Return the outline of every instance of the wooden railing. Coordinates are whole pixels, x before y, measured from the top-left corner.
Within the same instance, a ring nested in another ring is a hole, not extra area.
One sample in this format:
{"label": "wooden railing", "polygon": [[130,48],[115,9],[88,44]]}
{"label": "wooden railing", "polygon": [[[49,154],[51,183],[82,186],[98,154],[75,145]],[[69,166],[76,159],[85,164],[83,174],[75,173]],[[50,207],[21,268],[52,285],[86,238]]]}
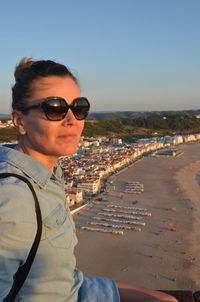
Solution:
{"label": "wooden railing", "polygon": [[175,291],[171,290],[162,290],[162,292],[164,292],[175,297],[176,297],[176,299],[180,302],[200,302],[200,291],[193,292],[188,290],[173,290]]}

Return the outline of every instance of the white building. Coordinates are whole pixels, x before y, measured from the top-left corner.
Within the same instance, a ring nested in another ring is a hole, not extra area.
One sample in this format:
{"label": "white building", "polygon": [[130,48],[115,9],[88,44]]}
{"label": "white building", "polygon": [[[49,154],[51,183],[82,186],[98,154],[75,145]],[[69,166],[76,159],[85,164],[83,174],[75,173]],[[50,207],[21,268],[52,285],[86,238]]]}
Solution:
{"label": "white building", "polygon": [[200,140],[200,133],[196,133],[198,134],[194,134],[197,140]]}
{"label": "white building", "polygon": [[185,143],[193,141],[196,141],[196,139],[195,135],[191,134],[187,135],[185,135],[184,134],[183,139]]}
{"label": "white building", "polygon": [[69,195],[69,204],[71,205],[82,202],[83,200],[83,195],[81,191],[68,191],[67,194],[68,197]]}
{"label": "white building", "polygon": [[99,179],[97,180],[82,180],[77,184],[77,188],[80,192],[81,191],[91,194],[95,194],[99,191],[100,187],[100,183]]}

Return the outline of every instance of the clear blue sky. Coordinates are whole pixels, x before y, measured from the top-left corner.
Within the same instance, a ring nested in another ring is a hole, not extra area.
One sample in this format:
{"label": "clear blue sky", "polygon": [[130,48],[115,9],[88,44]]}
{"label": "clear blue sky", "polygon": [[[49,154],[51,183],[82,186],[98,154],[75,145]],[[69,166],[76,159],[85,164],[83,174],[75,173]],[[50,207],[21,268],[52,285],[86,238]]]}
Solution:
{"label": "clear blue sky", "polygon": [[200,109],[200,0],[73,0],[31,0],[0,0],[0,113],[10,113],[11,93],[11,87],[14,82],[13,71],[17,62],[24,56],[31,56],[36,59],[52,59],[68,65],[78,78],[81,84],[82,94],[91,100],[91,111],[122,110],[166,110],[189,109]]}

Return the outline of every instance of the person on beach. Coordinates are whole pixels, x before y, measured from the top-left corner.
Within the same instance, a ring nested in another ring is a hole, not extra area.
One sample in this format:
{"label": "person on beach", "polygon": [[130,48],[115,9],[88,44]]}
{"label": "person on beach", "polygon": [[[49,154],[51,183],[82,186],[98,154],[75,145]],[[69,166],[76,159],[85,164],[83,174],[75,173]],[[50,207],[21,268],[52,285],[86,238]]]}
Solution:
{"label": "person on beach", "polygon": [[[18,174],[26,178],[31,182],[39,201],[42,217],[42,234],[38,249],[29,273],[22,287],[16,296],[15,301],[27,302],[79,302],[158,301],[176,301],[176,299],[163,293],[120,283],[108,278],[93,276],[86,276],[77,268],[74,253],[74,247],[77,243],[74,223],[67,205],[65,195],[61,168],[56,162],[60,156],[71,155],[76,151],[84,125],[84,120],[88,113],[90,106],[89,101],[84,97],[80,96],[80,89],[76,78],[66,66],[49,60],[34,61],[30,58],[25,58],[20,61],[15,70],[15,76],[16,82],[12,89],[12,118],[18,137],[18,144],[12,145],[0,146],[0,173],[6,172]],[[17,269],[25,263],[34,240],[37,227],[33,196],[25,182],[15,177],[0,178],[0,301],[11,301],[6,299],[11,290]]]}

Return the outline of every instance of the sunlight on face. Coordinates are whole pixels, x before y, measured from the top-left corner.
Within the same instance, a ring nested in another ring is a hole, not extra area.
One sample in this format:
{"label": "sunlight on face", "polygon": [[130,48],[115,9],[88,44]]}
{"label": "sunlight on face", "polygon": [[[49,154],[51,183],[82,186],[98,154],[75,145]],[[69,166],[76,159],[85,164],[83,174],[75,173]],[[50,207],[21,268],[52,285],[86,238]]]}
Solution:
{"label": "sunlight on face", "polygon": [[[24,142],[28,148],[37,153],[37,156],[48,156],[57,158],[63,155],[71,155],[76,151],[84,125],[84,120],[76,120],[71,110],[69,109],[65,118],[60,121],[49,121],[46,117],[42,109],[38,108],[39,109],[32,109],[23,117],[24,125],[27,134],[24,138]],[[69,105],[74,99],[80,96],[80,91],[78,86],[72,79],[68,77],[49,76],[47,77],[38,79],[33,82],[32,87],[32,94],[27,105],[37,103],[37,100],[40,99],[52,96],[61,97],[65,99]]]}

